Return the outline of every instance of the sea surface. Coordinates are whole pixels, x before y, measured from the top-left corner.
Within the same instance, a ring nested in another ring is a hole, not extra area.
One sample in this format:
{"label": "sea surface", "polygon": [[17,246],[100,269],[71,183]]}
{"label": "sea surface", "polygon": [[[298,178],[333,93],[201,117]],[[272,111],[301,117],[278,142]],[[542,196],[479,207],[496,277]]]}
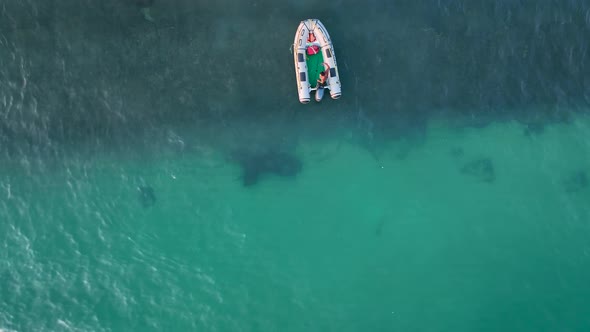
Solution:
{"label": "sea surface", "polygon": [[[149,9],[154,22],[146,20],[135,1],[83,1],[0,0],[0,332],[43,331],[519,331],[575,332],[590,331],[590,54],[590,3],[583,1],[376,1],[206,1],[155,1]],[[317,17],[325,24],[333,40],[342,83],[342,99],[299,104],[290,47],[300,20]]]}

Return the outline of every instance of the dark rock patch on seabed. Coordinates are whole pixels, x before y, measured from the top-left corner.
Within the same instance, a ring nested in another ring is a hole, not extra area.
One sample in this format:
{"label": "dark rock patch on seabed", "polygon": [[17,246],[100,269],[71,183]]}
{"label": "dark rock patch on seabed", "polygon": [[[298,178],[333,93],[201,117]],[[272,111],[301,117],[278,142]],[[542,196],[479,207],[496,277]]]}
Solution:
{"label": "dark rock patch on seabed", "polygon": [[545,127],[545,125],[541,123],[527,123],[529,124],[525,124],[523,132],[524,135],[528,137],[537,135],[541,135],[544,131]]}
{"label": "dark rock patch on seabed", "polygon": [[283,177],[294,177],[302,170],[302,163],[295,155],[282,151],[273,149],[260,151],[252,151],[244,149],[234,151],[231,155],[231,159],[242,167],[242,184],[247,187],[257,184],[263,176],[271,174]]}
{"label": "dark rock patch on seabed", "polygon": [[564,179],[562,183],[566,192],[570,193],[574,193],[579,192],[587,188],[588,188],[590,182],[588,178],[588,175],[586,171],[577,171],[570,174]]}
{"label": "dark rock patch on seabed", "polygon": [[489,183],[493,183],[496,178],[495,171],[492,160],[488,158],[481,158],[465,163],[460,169],[461,174],[462,174],[474,177],[483,182]]}
{"label": "dark rock patch on seabed", "polygon": [[463,148],[459,147],[454,147],[449,150],[449,155],[454,158],[458,158],[456,159],[463,157],[465,153]]}
{"label": "dark rock patch on seabed", "polygon": [[156,202],[156,198],[154,190],[151,186],[146,185],[144,186],[140,186],[136,189],[138,189],[139,196],[138,197],[141,205],[145,208],[147,208],[153,206]]}

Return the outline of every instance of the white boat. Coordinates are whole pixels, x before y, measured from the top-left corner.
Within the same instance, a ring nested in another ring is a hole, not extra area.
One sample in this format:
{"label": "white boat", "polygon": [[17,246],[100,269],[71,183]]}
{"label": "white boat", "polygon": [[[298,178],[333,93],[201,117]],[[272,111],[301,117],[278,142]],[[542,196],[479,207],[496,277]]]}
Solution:
{"label": "white boat", "polygon": [[[329,89],[331,98],[336,99],[341,98],[341,85],[333,45],[329,35],[323,24],[317,19],[308,19],[300,22],[295,37],[293,47],[294,60],[299,99],[301,103],[305,104],[309,103],[311,96],[311,92],[315,90],[315,98],[317,102],[321,101],[325,89]],[[324,85],[319,83],[320,75],[323,72],[327,74],[327,78]]]}

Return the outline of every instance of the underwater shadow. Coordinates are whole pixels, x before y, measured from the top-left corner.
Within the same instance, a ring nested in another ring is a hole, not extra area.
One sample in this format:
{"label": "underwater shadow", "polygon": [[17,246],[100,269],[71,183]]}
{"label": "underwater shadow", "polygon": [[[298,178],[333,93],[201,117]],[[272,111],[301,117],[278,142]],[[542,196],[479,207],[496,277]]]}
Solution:
{"label": "underwater shadow", "polygon": [[302,161],[292,154],[278,149],[253,150],[245,149],[237,149],[230,154],[231,160],[239,165],[242,169],[242,173],[241,178],[243,186],[248,187],[256,185],[261,179],[267,175],[274,175],[286,178],[294,178],[301,172],[303,165]]}

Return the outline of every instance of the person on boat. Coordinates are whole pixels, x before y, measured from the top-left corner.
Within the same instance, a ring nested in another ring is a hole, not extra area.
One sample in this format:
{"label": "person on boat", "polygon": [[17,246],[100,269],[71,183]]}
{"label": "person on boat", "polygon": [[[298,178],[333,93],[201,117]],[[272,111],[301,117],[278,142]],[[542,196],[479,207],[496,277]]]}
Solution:
{"label": "person on boat", "polygon": [[326,63],[324,62],[322,65],[324,66],[324,70],[319,73],[319,77],[317,81],[318,83],[318,88],[322,88],[326,87],[327,84],[328,74],[330,70],[330,66]]}
{"label": "person on boat", "polygon": [[324,90],[327,85],[327,71],[324,71],[320,72],[319,77],[317,81],[317,88],[315,96],[315,100],[319,103],[322,99],[324,94]]}
{"label": "person on boat", "polygon": [[320,49],[320,43],[318,42],[317,41],[315,36],[313,32],[310,32],[308,36],[307,45],[306,43],[307,50],[307,54],[309,55],[313,55],[319,53]]}
{"label": "person on boat", "polygon": [[320,72],[318,80],[317,79],[318,85],[318,89],[322,88],[322,89],[327,86],[327,76],[326,71],[321,71],[323,72]]}

